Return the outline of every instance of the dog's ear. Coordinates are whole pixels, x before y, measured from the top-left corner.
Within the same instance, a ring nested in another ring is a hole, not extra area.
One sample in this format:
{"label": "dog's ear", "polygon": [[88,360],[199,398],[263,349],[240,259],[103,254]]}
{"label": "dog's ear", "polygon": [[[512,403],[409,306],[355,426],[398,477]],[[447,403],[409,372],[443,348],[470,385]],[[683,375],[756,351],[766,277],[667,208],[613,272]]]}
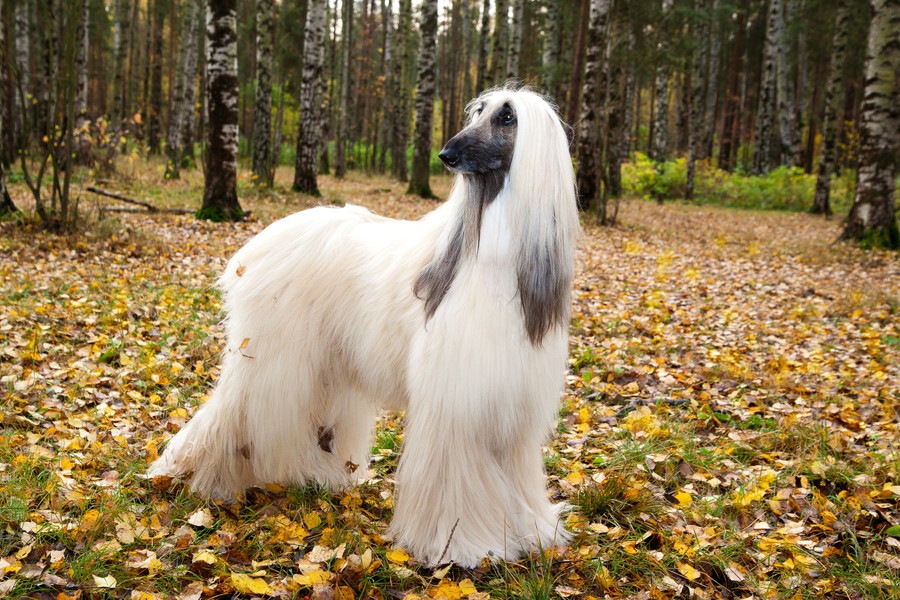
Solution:
{"label": "dog's ear", "polygon": [[569,295],[574,273],[574,246],[579,230],[574,174],[564,127],[552,106],[535,93],[518,91],[512,98],[518,117],[518,132],[509,180],[511,196],[516,199],[514,227],[519,244],[517,271],[518,290],[528,337],[533,345],[539,346],[547,333],[554,327],[567,327],[570,301]]}

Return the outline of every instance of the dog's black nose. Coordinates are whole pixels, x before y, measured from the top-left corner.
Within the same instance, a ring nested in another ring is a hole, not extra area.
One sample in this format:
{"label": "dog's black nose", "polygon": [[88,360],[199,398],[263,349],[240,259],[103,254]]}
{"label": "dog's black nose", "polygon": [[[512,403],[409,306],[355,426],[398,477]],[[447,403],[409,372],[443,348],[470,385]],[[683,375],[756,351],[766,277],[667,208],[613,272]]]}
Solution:
{"label": "dog's black nose", "polygon": [[460,159],[459,152],[452,148],[445,146],[439,154],[439,157],[446,166],[451,167],[457,165]]}

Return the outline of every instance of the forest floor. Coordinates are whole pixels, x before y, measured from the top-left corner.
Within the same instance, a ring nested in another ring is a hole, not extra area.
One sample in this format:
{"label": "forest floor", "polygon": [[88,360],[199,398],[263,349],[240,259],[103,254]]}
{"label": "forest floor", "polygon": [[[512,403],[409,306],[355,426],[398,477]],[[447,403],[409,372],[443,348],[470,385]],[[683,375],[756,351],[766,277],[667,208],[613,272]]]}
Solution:
{"label": "forest floor", "polygon": [[[340,495],[314,488],[278,487],[252,493],[240,508],[203,502],[178,485],[157,485],[143,476],[149,462],[206,397],[217,375],[223,339],[221,304],[213,283],[231,254],[273,219],[313,203],[286,190],[288,173],[280,172],[276,191],[258,192],[242,179],[242,202],[254,218],[239,224],[213,224],[175,215],[110,213],[79,235],[52,235],[26,223],[0,222],[0,597],[186,599],[218,597],[409,598],[897,598],[900,587],[900,262],[895,255],[835,242],[841,223],[801,214],[754,212],[623,199],[616,228],[585,224],[578,254],[568,376],[557,430],[543,452],[552,495],[573,506],[566,519],[573,543],[513,563],[485,564],[479,569],[425,568],[385,537],[392,509],[392,474],[403,442],[400,418],[387,414],[378,424],[370,482]],[[354,202],[393,217],[414,218],[438,205],[405,196],[399,183],[352,174],[345,182],[323,177],[324,202]],[[198,207],[202,190],[199,177],[159,184],[161,174],[124,170],[124,179],[103,184],[111,190],[166,206]],[[80,210],[93,215],[107,201],[83,195]],[[435,178],[436,193],[446,198],[450,179]],[[25,191],[12,186],[20,205]]]}

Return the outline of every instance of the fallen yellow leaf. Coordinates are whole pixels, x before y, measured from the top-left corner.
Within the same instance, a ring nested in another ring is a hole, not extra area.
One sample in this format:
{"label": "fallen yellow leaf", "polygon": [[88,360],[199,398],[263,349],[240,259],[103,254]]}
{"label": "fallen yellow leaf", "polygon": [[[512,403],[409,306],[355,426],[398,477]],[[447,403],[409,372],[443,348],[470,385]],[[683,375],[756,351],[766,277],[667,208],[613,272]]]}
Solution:
{"label": "fallen yellow leaf", "polygon": [[403,564],[409,561],[410,557],[408,553],[402,549],[398,548],[389,550],[386,554],[386,558],[391,562],[397,564]]}
{"label": "fallen yellow leaf", "polygon": [[678,562],[677,564],[677,568],[680,573],[689,580],[693,581],[699,578],[701,574],[700,572],[688,563]]}
{"label": "fallen yellow leaf", "polygon": [[248,594],[267,594],[270,590],[268,583],[264,579],[252,577],[248,575],[243,574],[231,573],[231,581],[236,592]]}

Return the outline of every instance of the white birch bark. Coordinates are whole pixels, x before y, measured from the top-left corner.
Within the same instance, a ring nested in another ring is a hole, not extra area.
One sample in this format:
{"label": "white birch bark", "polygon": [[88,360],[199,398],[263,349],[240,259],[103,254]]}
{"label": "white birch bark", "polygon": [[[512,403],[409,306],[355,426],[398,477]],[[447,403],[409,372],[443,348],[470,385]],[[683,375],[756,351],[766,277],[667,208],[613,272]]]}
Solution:
{"label": "white birch bark", "polygon": [[82,130],[87,120],[88,70],[88,51],[89,41],[88,37],[89,13],[89,0],[81,0],[78,7],[79,17],[76,34],[76,53],[75,58],[76,80],[75,111],[75,121],[76,135],[80,136],[84,134]]}
{"label": "white birch bark", "polygon": [[779,162],[780,136],[776,129],[779,123],[776,119],[778,107],[778,74],[779,54],[782,49],[784,23],[782,14],[784,0],[770,0],[767,22],[765,43],[763,55],[763,66],[754,136],[754,170],[757,174],[770,172]]}
{"label": "white birch bark", "polygon": [[236,220],[243,217],[243,212],[238,202],[237,189],[238,123],[237,32],[237,17],[236,0],[207,0],[206,20],[207,28],[206,60],[207,64],[208,138],[205,189],[202,207],[198,217],[214,220]]}
{"label": "white birch bark", "polygon": [[491,78],[490,85],[498,85],[502,83],[506,72],[509,31],[508,11],[509,5],[509,0],[495,0],[495,14],[491,58]]}
{"label": "white birch bark", "polygon": [[[14,17],[15,25],[15,62],[20,89],[26,94],[30,92],[31,80],[30,53],[30,24],[31,0],[16,0]],[[28,99],[20,94],[17,89],[16,96],[16,103],[19,116],[17,123],[21,128],[23,117],[23,112],[29,105]]]}
{"label": "white birch bark", "polygon": [[272,80],[273,58],[273,18],[274,0],[256,0],[256,95],[254,108],[252,173],[257,183],[272,186],[273,178],[271,155],[272,151],[271,143]]}
{"label": "white birch bark", "polygon": [[830,179],[835,167],[837,130],[841,117],[843,78],[849,39],[849,25],[850,21],[849,0],[840,0],[836,13],[834,37],[829,68],[829,76],[826,89],[823,122],[823,139],[818,168],[814,200],[811,212],[816,214],[831,215],[832,211],[830,203]]}
{"label": "white birch bark", "polygon": [[871,0],[872,18],[868,38],[865,73],[866,82],[860,118],[861,140],[857,185],[853,204],[842,237],[858,239],[872,245],[896,249],[900,248],[900,239],[895,210],[896,179],[900,138],[900,37],[900,0]]}
{"label": "white birch bark", "polygon": [[435,62],[437,23],[437,0],[423,0],[421,7],[422,15],[420,30],[421,34],[421,42],[415,104],[416,117],[415,122],[414,147],[413,162],[408,193],[427,198],[433,197],[430,187],[429,180],[435,88]]}
{"label": "white birch bark", "polygon": [[519,78],[519,70],[524,22],[524,0],[512,0],[512,20],[510,28],[510,38],[507,56],[506,71],[506,79],[515,79]]}
{"label": "white birch bark", "polygon": [[300,120],[293,190],[319,197],[320,193],[317,184],[317,160],[322,130],[321,105],[325,43],[327,0],[309,0],[304,38],[304,61],[300,97]]}
{"label": "white birch bark", "polygon": [[602,170],[600,163],[600,139],[602,122],[602,103],[599,96],[605,93],[600,84],[605,62],[607,26],[610,4],[610,0],[591,0],[589,22],[587,34],[582,106],[579,126],[576,156],[577,160],[577,183],[579,208],[583,211],[597,204],[601,192]]}
{"label": "white birch bark", "polygon": [[673,0],[662,0],[662,18],[663,22],[660,26],[663,33],[657,43],[658,56],[659,56],[655,79],[654,122],[653,128],[654,134],[654,160],[660,163],[665,161],[668,141],[668,96],[669,62],[668,49],[669,45],[665,28],[665,22],[673,6]]}
{"label": "white birch bark", "polygon": [[166,147],[167,161],[165,175],[166,179],[179,179],[183,147],[184,120],[193,112],[193,92],[188,99],[187,89],[193,90],[196,73],[197,33],[200,14],[200,6],[197,0],[188,0],[185,5],[181,33],[181,46],[179,50],[168,125]]}
{"label": "white birch bark", "polygon": [[476,87],[475,94],[477,95],[483,92],[487,86],[489,78],[488,71],[488,61],[490,38],[490,0],[483,0],[481,15],[481,24],[477,66],[476,71]]}

